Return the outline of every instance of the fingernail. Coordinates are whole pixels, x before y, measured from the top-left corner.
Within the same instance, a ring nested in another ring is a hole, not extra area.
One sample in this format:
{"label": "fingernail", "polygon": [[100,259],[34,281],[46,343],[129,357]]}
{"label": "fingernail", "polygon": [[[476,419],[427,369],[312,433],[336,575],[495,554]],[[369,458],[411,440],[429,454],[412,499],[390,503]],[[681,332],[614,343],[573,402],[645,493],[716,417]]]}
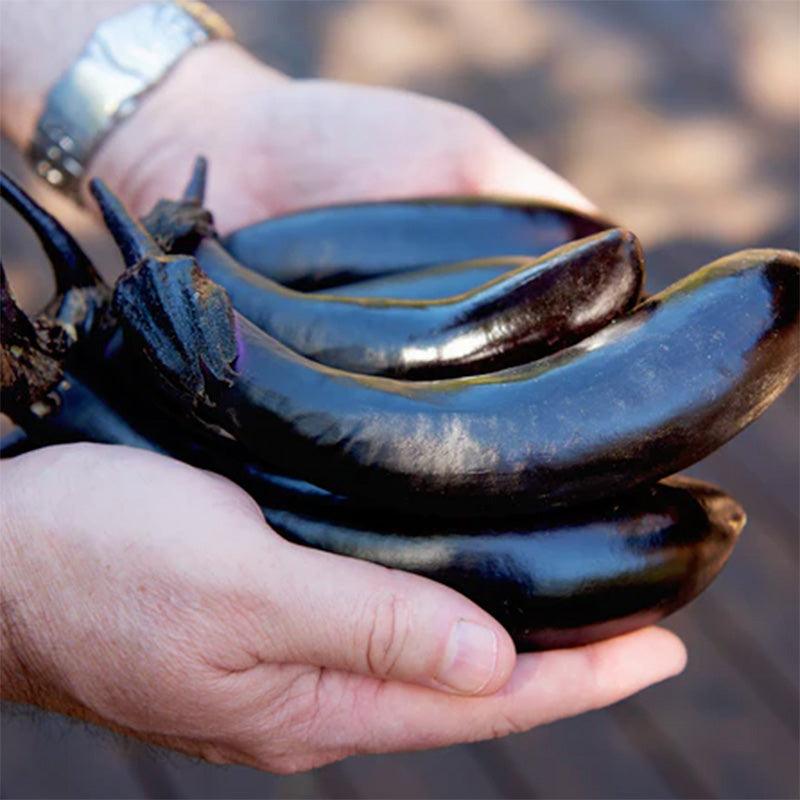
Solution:
{"label": "fingernail", "polygon": [[436,677],[437,681],[444,686],[459,693],[472,694],[479,692],[488,684],[495,672],[498,654],[498,640],[494,631],[484,626],[461,619],[454,627],[449,640],[442,666]]}

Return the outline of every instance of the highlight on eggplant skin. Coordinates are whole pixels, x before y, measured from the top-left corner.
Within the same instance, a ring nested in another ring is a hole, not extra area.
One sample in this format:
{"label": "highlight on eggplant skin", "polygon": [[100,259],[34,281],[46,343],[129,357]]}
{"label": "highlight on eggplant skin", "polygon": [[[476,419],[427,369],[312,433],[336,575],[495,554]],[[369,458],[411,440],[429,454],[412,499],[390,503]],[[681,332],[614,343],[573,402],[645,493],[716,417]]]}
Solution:
{"label": "highlight on eggplant skin", "polygon": [[263,275],[293,288],[309,291],[451,262],[494,256],[539,256],[570,241],[583,238],[616,226],[606,220],[553,204],[521,201],[505,198],[450,197],[403,200],[342,205],[301,211],[269,219],[235,231],[222,239],[223,245],[239,262]]}
{"label": "highlight on eggplant skin", "polygon": [[280,287],[233,262],[212,239],[202,241],[196,251],[198,262],[208,277],[227,291],[236,310],[262,330],[294,351],[314,361],[350,372],[409,380],[425,380],[485,373],[532,361],[567,346],[600,329],[635,305],[640,295],[644,275],[643,258],[638,240],[627,231],[613,229],[567,244],[463,294],[438,300],[420,301],[305,294]]}
{"label": "highlight on eggplant skin", "polygon": [[107,397],[68,373],[57,389],[60,402],[30,430],[28,437],[5,437],[0,453],[4,458],[52,443],[86,440],[137,447],[179,457],[199,467],[220,472],[246,488],[260,504],[270,526],[291,542],[408,571],[445,584],[475,601],[508,629],[520,651],[575,646],[614,636],[653,623],[684,605],[708,586],[723,566],[743,526],[745,513],[735,501],[707,483],[677,477],[632,493],[583,507],[537,516],[463,521],[433,520],[360,508],[345,498],[330,495],[320,488],[269,474],[255,464],[250,470],[239,452],[204,448],[201,437],[191,442],[181,441],[161,418],[148,419],[148,408],[138,408],[139,418],[131,417],[131,409],[114,408]]}
{"label": "highlight on eggplant skin", "polygon": [[[185,376],[193,404],[185,410],[221,427],[269,465],[333,491],[389,508],[414,507],[421,513],[468,515],[531,511],[589,501],[657,480],[691,465],[714,450],[758,417],[798,373],[798,284],[800,257],[788,251],[750,250],[720,259],[644,302],[636,310],[574,346],[529,365],[487,375],[423,382],[407,382],[353,374],[318,365],[291,352],[234,311],[232,316],[237,356],[224,380],[207,380],[202,393],[196,393],[197,359],[218,359],[222,350],[203,351],[189,345],[192,359],[183,364],[172,350],[161,361],[157,347],[152,351],[154,369],[178,384]],[[145,233],[110,193],[97,183],[93,187],[112,233],[124,244],[130,228],[137,238]],[[144,349],[153,347],[147,331],[172,324],[174,308],[157,308],[163,319],[126,320],[126,332]],[[195,305],[196,328],[203,328],[203,307]]]}
{"label": "highlight on eggplant skin", "polygon": [[259,457],[291,475],[377,505],[447,515],[496,514],[583,502],[665,477],[700,460],[757,418],[798,373],[797,256],[777,251],[750,251],[720,260],[644,303],[633,313],[573,347],[528,366],[489,375],[424,383],[409,383],[370,378],[315,367],[265,339],[262,332],[237,317],[238,358],[235,384],[212,392],[211,416]]}
{"label": "highlight on eggplant skin", "polygon": [[519,652],[578,646],[619,635],[652,624],[685,605],[707,587],[725,564],[745,523],[745,512],[732,498],[707,483],[676,477],[613,500],[542,516],[450,523],[339,508],[316,514],[278,500],[261,502],[266,519],[277,532],[292,542],[418,574],[453,588],[491,614],[510,632]]}

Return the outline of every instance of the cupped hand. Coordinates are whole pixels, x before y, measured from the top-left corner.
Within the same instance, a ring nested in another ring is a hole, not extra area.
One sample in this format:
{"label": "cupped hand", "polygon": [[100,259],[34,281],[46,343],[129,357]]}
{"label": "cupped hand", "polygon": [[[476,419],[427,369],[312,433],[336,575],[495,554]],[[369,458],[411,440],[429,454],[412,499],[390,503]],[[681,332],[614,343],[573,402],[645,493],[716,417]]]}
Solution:
{"label": "cupped hand", "polygon": [[91,165],[91,172],[104,178],[137,213],[144,213],[162,196],[174,197],[186,180],[197,153],[210,157],[208,203],[222,232],[284,212],[333,203],[438,195],[500,194],[547,199],[586,210],[593,207],[573,186],[515,146],[481,116],[460,106],[405,91],[316,80],[292,81],[261,63],[234,44],[221,42],[196,50],[183,60],[164,84],[147,97],[140,110],[114,132]]}
{"label": "cupped hand", "polygon": [[482,610],[450,589],[421,577],[292,545],[279,538],[267,525],[254,501],[230,481],[161,456],[126,448],[86,444],[46,448],[4,463],[3,609],[3,689],[6,696],[45,705],[215,762],[242,763],[279,773],[307,769],[356,753],[419,749],[500,736],[611,703],[682,670],[683,645],[669,632],[653,628],[583,648],[517,656],[506,632]]}
{"label": "cupped hand", "polygon": [[[516,656],[507,632],[462,595],[424,578],[288,544],[269,529],[254,501],[235,484],[161,456],[120,447],[77,445],[46,448],[4,463],[3,607],[3,695],[69,713],[213,761],[249,764],[278,773],[306,769],[356,753],[419,749],[500,736],[613,702],[682,670],[686,654],[680,641],[666,630],[650,629],[574,650]],[[427,195],[480,194],[522,195],[590,208],[579,193],[473,113],[449,104],[403,92],[318,81],[289,81],[229,43],[216,43],[192,52],[129,120],[113,133],[91,166],[139,213],[163,196],[175,196],[198,152],[211,159],[208,202],[222,231],[278,213],[328,203]]]}

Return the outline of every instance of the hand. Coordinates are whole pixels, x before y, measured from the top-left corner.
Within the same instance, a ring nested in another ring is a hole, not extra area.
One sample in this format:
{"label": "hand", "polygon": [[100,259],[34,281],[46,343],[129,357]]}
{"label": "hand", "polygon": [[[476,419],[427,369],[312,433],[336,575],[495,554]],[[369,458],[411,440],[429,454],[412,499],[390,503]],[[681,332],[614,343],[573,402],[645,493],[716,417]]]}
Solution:
{"label": "hand", "polygon": [[208,203],[222,232],[283,212],[331,203],[430,195],[500,194],[544,198],[589,210],[593,207],[574,187],[516,147],[484,119],[465,108],[407,92],[324,81],[292,81],[259,62],[232,43],[215,43],[192,52],[129,120],[115,131],[94,160],[91,171],[105,179],[138,214],[146,213],[161,196],[176,197],[187,180],[195,155],[208,155],[210,162]]}
{"label": "hand", "polygon": [[227,480],[160,456],[121,447],[75,445],[46,448],[4,463],[3,610],[3,695],[52,708],[217,762],[240,763],[278,772],[307,769],[356,753],[428,748],[504,735],[613,702],[682,670],[685,654],[679,641],[667,631],[650,629],[580,649],[516,656],[508,636],[489,616],[457,593],[424,578],[291,545],[270,530],[251,498]]}
{"label": "hand", "polygon": [[[3,556],[3,694],[49,707],[211,760],[242,763],[281,772],[310,768],[355,753],[426,748],[502,735],[610,703],[680,671],[686,655],[674,635],[654,628],[584,648],[516,657],[508,635],[480,609],[448,588],[412,575],[287,544],[269,529],[250,497],[226,480],[156,455],[120,448],[85,445],[49,448],[6,462]],[[481,118],[459,107],[402,92],[321,82],[293,82],[260,64],[231,43],[216,43],[193,51],[106,142],[92,166],[139,212],[182,187],[196,153],[211,158],[209,204],[222,231],[283,211],[334,202],[439,194],[521,194],[589,207],[577,191],[515,147]],[[23,142],[35,113],[22,116],[16,138]]]}

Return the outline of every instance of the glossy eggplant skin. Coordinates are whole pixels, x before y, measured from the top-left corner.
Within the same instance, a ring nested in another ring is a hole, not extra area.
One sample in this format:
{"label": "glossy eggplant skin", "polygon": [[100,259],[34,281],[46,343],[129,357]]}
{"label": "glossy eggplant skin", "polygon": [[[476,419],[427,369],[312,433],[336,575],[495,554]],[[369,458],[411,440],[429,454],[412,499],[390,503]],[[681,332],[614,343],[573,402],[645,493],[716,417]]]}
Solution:
{"label": "glossy eggplant skin", "polygon": [[106,188],[93,184],[108,225],[127,255],[129,268],[117,283],[114,304],[128,342],[146,355],[148,368],[182,405],[186,413],[218,425],[275,470],[375,506],[442,515],[504,515],[592,501],[659,480],[703,458],[759,416],[797,374],[800,358],[797,346],[800,255],[788,251],[750,250],[720,259],[644,302],[634,311],[572,347],[528,365],[486,375],[415,383],[358,375],[318,365],[288,350],[225,304],[226,294],[207,279],[191,258],[166,258]]}
{"label": "glossy eggplant skin", "polygon": [[266,220],[235,231],[223,239],[224,246],[238,261],[253,270],[282,284],[305,291],[324,288],[434,265],[493,256],[539,256],[570,241],[593,235],[614,226],[607,221],[553,204],[497,198],[462,198],[452,197],[340,205],[308,210]]}
{"label": "glossy eggplant skin", "polygon": [[203,238],[193,254],[208,277],[226,289],[237,311],[290,349],[316,362],[352,372],[411,380],[435,379],[488,372],[531,361],[569,345],[605,326],[637,303],[643,282],[644,268],[640,245],[633,235],[618,229],[612,229],[563,246],[538,259],[525,261],[519,267],[463,294],[439,300],[400,300],[307,294],[283,287],[239,265],[214,238]]}
{"label": "glossy eggplant skin", "polygon": [[39,419],[25,438],[14,437],[3,440],[0,456],[7,457],[53,443],[84,440],[132,446],[179,457],[197,466],[224,474],[246,488],[260,504],[268,523],[290,542],[419,574],[455,589],[489,612],[509,631],[519,651],[572,647],[615,636],[655,622],[681,607],[707,587],[725,563],[744,524],[744,512],[734,501],[712,486],[688,479],[674,478],[601,503],[538,516],[459,521],[406,516],[359,508],[346,498],[330,494],[317,487],[270,474],[223,451],[205,448],[200,441],[179,445],[147,436],[148,422],[131,423],[100,394],[69,374],[54,392],[52,413]]}
{"label": "glossy eggplant skin", "polygon": [[473,289],[524,265],[531,258],[519,256],[514,256],[475,259],[412,270],[320,290],[316,293],[340,296],[413,300],[433,300],[453,296]]}
{"label": "glossy eggplant skin", "polygon": [[264,513],[272,528],[292,542],[418,574],[453,588],[485,609],[509,631],[519,651],[542,650],[583,645],[652,624],[686,604],[707,587],[724,565],[746,520],[741,506],[713,486],[688,479],[673,478],[613,500],[545,516],[451,522],[402,518],[376,511],[371,513],[344,508],[316,514],[277,499],[264,505]]}
{"label": "glossy eggplant skin", "polygon": [[504,514],[588,501],[658,480],[703,458],[757,418],[798,373],[798,255],[781,251],[747,251],[717,261],[650,299],[632,313],[575,346],[530,365],[490,375],[424,383],[410,383],[363,377],[312,365],[274,342],[242,318],[235,318],[238,355],[232,383],[209,386],[208,414],[261,458],[277,464],[278,470],[377,505],[442,514]]}

